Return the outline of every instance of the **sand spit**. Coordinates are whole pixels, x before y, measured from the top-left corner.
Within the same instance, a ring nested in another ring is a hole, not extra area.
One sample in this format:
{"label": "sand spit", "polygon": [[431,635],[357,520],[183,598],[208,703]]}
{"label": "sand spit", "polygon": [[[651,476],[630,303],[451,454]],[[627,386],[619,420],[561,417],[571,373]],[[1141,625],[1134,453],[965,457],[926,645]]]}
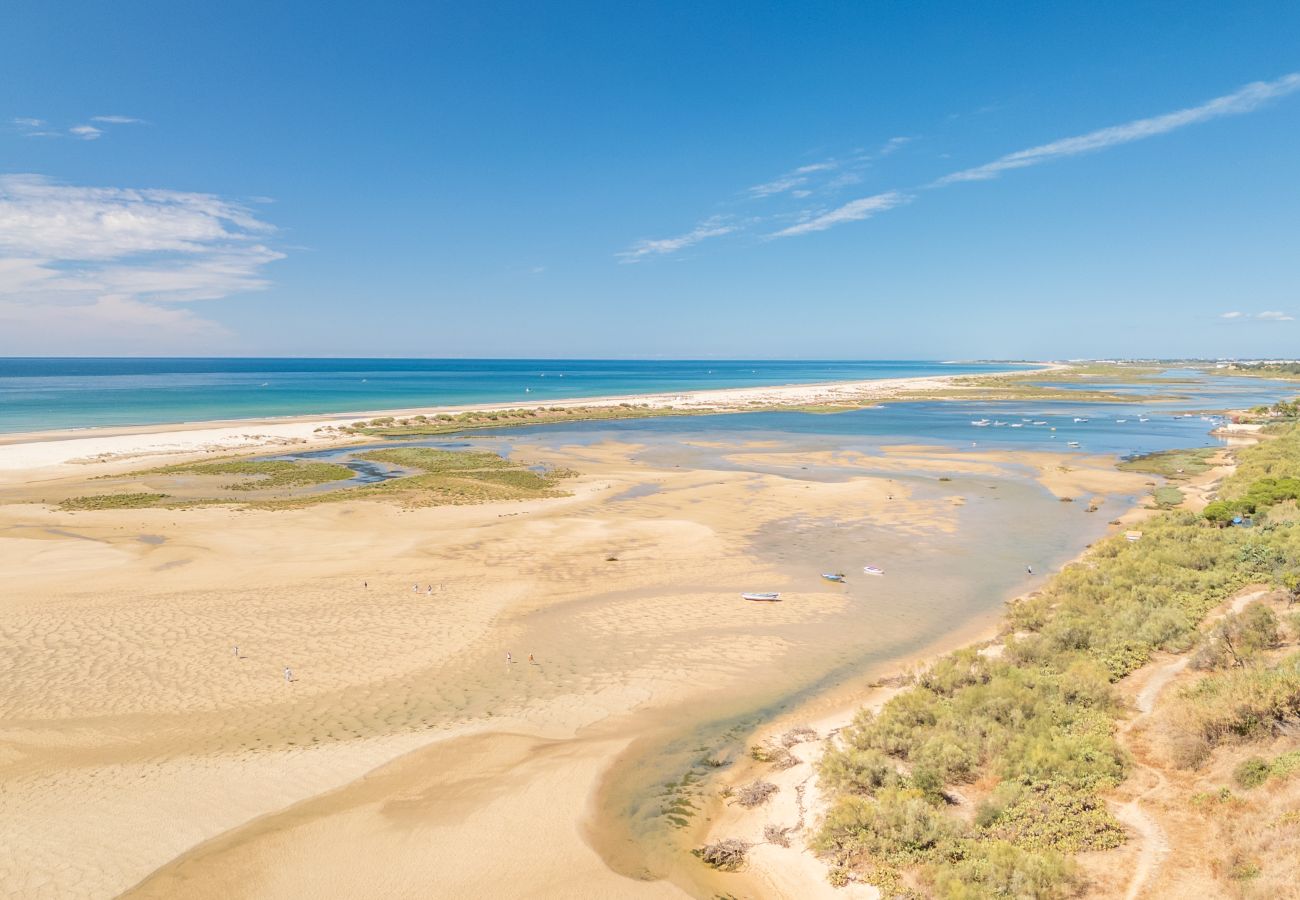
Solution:
{"label": "sand spit", "polygon": [[[381,416],[433,415],[518,408],[533,405],[523,401],[517,403],[432,407],[331,415],[70,430],[0,435],[0,484],[37,481],[74,474],[77,468],[90,467],[98,472],[121,471],[145,459],[170,461],[207,454],[326,446],[347,441],[331,431],[322,431]],[[966,375],[953,375],[710,390],[670,394],[633,395],[549,401],[544,405],[556,407],[616,406],[630,401],[659,409],[729,411],[789,405],[865,404],[912,394],[954,389]],[[1017,373],[1010,371],[982,373],[982,377]]]}

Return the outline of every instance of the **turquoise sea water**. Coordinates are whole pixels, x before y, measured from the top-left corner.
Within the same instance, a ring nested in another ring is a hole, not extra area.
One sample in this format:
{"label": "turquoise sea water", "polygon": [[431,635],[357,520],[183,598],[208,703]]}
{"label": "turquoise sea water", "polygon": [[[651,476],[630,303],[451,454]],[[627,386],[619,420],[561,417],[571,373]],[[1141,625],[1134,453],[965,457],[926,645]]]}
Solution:
{"label": "turquoise sea water", "polygon": [[427,406],[502,402],[535,404],[558,399],[755,386],[988,372],[1015,368],[1009,364],[951,363],[928,361],[797,361],[362,359],[9,358],[0,358],[0,433],[97,426],[164,423],[309,414],[342,413]]}

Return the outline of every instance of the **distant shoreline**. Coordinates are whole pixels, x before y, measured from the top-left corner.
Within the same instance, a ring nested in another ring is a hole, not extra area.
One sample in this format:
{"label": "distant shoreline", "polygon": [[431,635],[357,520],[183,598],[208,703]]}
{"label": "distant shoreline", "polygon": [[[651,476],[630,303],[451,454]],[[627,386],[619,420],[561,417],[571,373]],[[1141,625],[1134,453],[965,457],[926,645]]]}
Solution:
{"label": "distant shoreline", "polygon": [[[955,380],[972,376],[968,373],[856,380],[577,398],[530,403],[490,403],[419,407],[359,412],[216,420],[125,426],[95,426],[0,435],[0,480],[12,480],[23,472],[73,466],[84,473],[86,464],[114,464],[142,458],[179,457],[217,453],[250,452],[281,447],[323,447],[356,441],[355,437],[339,433],[338,428],[363,420],[385,417],[410,417],[544,407],[565,408],[606,407],[629,403],[657,409],[705,412],[732,412],[786,406],[813,406],[823,404],[865,405],[930,390],[954,387]],[[1022,368],[978,373],[980,377],[999,377],[1033,371]],[[1039,363],[1042,372],[1063,368],[1060,364]]]}

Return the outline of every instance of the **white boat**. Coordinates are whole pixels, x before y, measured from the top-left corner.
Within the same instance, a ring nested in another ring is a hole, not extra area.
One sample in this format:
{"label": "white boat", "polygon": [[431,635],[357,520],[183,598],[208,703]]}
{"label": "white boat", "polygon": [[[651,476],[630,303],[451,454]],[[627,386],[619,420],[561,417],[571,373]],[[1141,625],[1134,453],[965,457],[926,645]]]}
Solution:
{"label": "white boat", "polygon": [[748,592],[741,594],[742,599],[753,601],[773,602],[779,601],[781,596],[779,592]]}
{"label": "white boat", "polygon": [[864,574],[879,576],[883,576],[884,572],[882,568],[872,565],[866,565],[863,569]]}
{"label": "white boat", "polygon": [[1090,420],[1085,417],[1074,417],[1073,421],[1076,423],[1086,423]]}
{"label": "white boat", "polygon": [[1013,423],[1009,426],[1012,428],[1020,428],[1024,427],[1022,423]]}
{"label": "white boat", "polygon": [[1070,441],[1066,443],[1070,447],[1076,448],[1080,447],[1080,443],[1077,441]]}
{"label": "white boat", "polygon": [[1032,422],[1033,425],[1038,426],[1045,426],[1049,423],[1046,421],[1037,420]]}
{"label": "white boat", "polygon": [[1139,417],[1138,420],[1140,423],[1144,423],[1149,421],[1149,417]]}
{"label": "white boat", "polygon": [[1001,427],[1006,425],[1007,423],[999,420],[995,420],[992,424],[996,427]]}
{"label": "white boat", "polygon": [[1127,422],[1129,420],[1125,419],[1117,419],[1115,420],[1116,424],[1123,424]]}
{"label": "white boat", "polygon": [[985,427],[991,424],[989,419],[980,419],[978,420],[972,420],[971,425],[978,427]]}

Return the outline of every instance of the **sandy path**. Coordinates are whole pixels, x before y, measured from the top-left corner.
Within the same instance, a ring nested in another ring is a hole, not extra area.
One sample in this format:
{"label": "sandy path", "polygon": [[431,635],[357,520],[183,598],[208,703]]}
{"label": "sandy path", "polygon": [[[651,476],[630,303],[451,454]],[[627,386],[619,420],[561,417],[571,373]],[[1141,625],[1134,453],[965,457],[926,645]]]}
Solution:
{"label": "sandy path", "polygon": [[[1189,665],[1190,657],[1183,655],[1147,668],[1136,675],[1142,684],[1134,699],[1138,714],[1122,724],[1117,732],[1117,740],[1133,759],[1135,771],[1129,778],[1139,778],[1143,786],[1136,796],[1114,808],[1114,813],[1119,820],[1134,829],[1138,836],[1139,848],[1133,871],[1128,880],[1124,894],[1125,900],[1136,900],[1154,877],[1171,849],[1167,835],[1156,818],[1144,808],[1144,803],[1152,797],[1165,791],[1168,783],[1161,769],[1145,761],[1145,749],[1132,740],[1134,730],[1145,724],[1164,690]],[[1212,624],[1230,613],[1238,613],[1248,604],[1269,594],[1267,589],[1246,588],[1230,599],[1221,611],[1207,619],[1206,624]]]}

